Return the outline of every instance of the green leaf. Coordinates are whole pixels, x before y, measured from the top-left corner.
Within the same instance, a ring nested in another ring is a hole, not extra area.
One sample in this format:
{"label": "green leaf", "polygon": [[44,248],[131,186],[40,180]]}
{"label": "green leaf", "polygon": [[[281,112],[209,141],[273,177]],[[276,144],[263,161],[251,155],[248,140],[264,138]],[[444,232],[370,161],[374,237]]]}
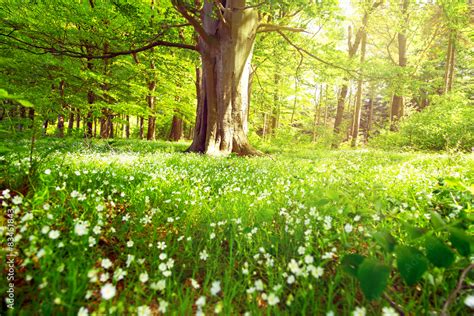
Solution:
{"label": "green leaf", "polygon": [[396,247],[397,264],[398,268],[402,277],[408,285],[412,285],[418,282],[421,278],[423,274],[428,268],[428,261],[422,252],[413,247],[401,246]]}
{"label": "green leaf", "polygon": [[403,227],[407,234],[409,239],[411,240],[416,239],[424,235],[425,234],[425,230],[422,229],[412,225],[405,223],[403,226]]}
{"label": "green leaf", "polygon": [[363,292],[367,299],[372,300],[377,298],[381,296],[387,285],[388,279],[390,272],[390,268],[374,259],[365,259],[359,267],[358,271],[357,276],[360,282],[361,288]]}
{"label": "green leaf", "polygon": [[472,238],[466,234],[463,230],[456,228],[450,228],[449,230],[450,236],[449,234],[449,239],[452,244],[457,250],[461,255],[466,257],[470,255],[471,253],[471,248]]}
{"label": "green leaf", "polygon": [[446,224],[439,213],[432,211],[431,214],[431,221],[434,227],[438,229],[446,227]]}
{"label": "green leaf", "polygon": [[357,271],[361,263],[364,261],[365,257],[361,255],[357,254],[349,254],[344,256],[341,262],[342,268],[344,271],[354,277],[357,277]]}
{"label": "green leaf", "polygon": [[437,238],[432,236],[428,236],[425,241],[425,245],[427,253],[427,257],[435,266],[440,267],[449,267],[453,263],[455,258],[454,254],[448,246],[444,242]]}
{"label": "green leaf", "polygon": [[3,89],[0,89],[0,98],[9,98],[9,95],[7,91]]}
{"label": "green leaf", "polygon": [[380,231],[373,234],[374,239],[388,252],[393,252],[395,247],[397,243],[394,237],[387,231]]}
{"label": "green leaf", "polygon": [[22,106],[27,107],[34,107],[34,105],[28,101],[27,100],[17,99],[15,100],[20,103]]}

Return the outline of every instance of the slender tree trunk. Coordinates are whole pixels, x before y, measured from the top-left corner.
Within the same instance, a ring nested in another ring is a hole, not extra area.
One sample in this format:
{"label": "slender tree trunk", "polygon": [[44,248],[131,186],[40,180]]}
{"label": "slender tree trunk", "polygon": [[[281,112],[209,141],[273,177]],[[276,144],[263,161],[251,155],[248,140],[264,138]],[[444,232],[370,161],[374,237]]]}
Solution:
{"label": "slender tree trunk", "polygon": [[149,82],[148,84],[149,94],[147,98],[148,106],[151,113],[151,114],[148,119],[147,141],[148,140],[154,140],[155,138],[156,121],[155,112],[155,99],[156,99],[154,95],[156,88],[156,82],[154,69],[156,68],[155,66],[155,62],[152,60],[150,63],[150,68],[152,71],[152,75],[151,73],[152,78]]}
{"label": "slender tree trunk", "polygon": [[267,116],[268,116],[267,112],[264,112],[263,117],[263,123],[262,134],[262,138],[265,142],[266,139],[267,131]]}
{"label": "slender tree trunk", "polygon": [[367,117],[366,136],[366,142],[367,142],[370,136],[371,131],[373,122],[373,115],[374,99],[375,97],[373,92],[372,92],[368,107]]}
{"label": "slender tree trunk", "polygon": [[449,35],[448,46],[446,61],[445,74],[444,85],[444,89],[443,91],[445,94],[451,91],[452,89],[454,77],[455,61],[455,36],[454,31],[451,31]]}
{"label": "slender tree trunk", "polygon": [[313,143],[316,141],[317,131],[317,126],[319,125],[320,117],[321,98],[320,97],[318,101],[317,91],[318,92],[317,88],[318,86],[316,84],[314,99],[315,104],[314,109],[313,125],[312,136],[312,141]]}
{"label": "slender tree trunk", "polygon": [[[354,111],[354,121],[352,135],[351,146],[354,147],[357,145],[358,133],[359,135],[360,120],[362,101],[363,77],[361,73],[358,81],[356,97],[356,103]],[[367,36],[365,29],[362,34],[361,43],[361,53],[360,58],[361,64],[364,63],[365,59],[366,48]]]}
{"label": "slender tree trunk", "polygon": [[69,136],[73,134],[72,133],[74,125],[74,112],[72,108],[71,107],[69,112],[68,127],[68,131],[67,133]]}
{"label": "slender tree trunk", "polygon": [[24,127],[24,125],[23,123],[26,117],[26,108],[20,105],[19,108],[20,124],[19,122],[18,129],[19,131],[23,131]]}
{"label": "slender tree trunk", "polygon": [[274,81],[273,100],[273,104],[271,109],[270,122],[267,133],[270,138],[276,134],[278,127],[279,129],[280,113],[281,104],[280,89],[281,75],[279,65],[276,65],[274,76]]}
{"label": "slender tree trunk", "polygon": [[100,138],[104,139],[108,138],[109,134],[109,122],[108,113],[107,109],[103,108],[102,111],[102,115],[99,120],[100,128]]}
{"label": "slender tree trunk", "polygon": [[[358,30],[355,37],[354,42],[352,42],[352,30],[350,26],[348,29],[348,52],[349,58],[353,58],[357,53],[359,47],[361,43],[362,39],[366,33],[366,29],[368,24],[370,15],[377,7],[381,5],[383,1],[375,1],[372,5],[370,9],[365,12],[362,21],[362,25]],[[338,102],[336,110],[336,116],[334,126],[334,131],[335,137],[332,146],[334,148],[338,147],[339,141],[340,127],[342,123],[344,116],[344,110],[345,100],[347,96],[348,86],[347,84],[344,84],[341,89],[340,93],[338,97]],[[348,105],[351,104],[349,99]],[[351,127],[351,134],[353,129],[352,127]],[[354,125],[353,122],[351,126]]]}
{"label": "slender tree trunk", "polygon": [[338,96],[336,112],[334,127],[334,134],[335,136],[332,145],[333,148],[337,148],[340,140],[339,138],[340,132],[340,127],[343,121],[344,115],[344,113],[345,101],[348,94],[348,86],[347,84],[343,84]]}
{"label": "slender tree trunk", "polygon": [[63,138],[64,136],[64,115],[60,114],[62,115],[58,115],[58,120],[57,124],[58,132],[58,137]]}
{"label": "slender tree trunk", "polygon": [[66,81],[62,80],[59,84],[59,92],[60,96],[61,110],[60,108],[61,113],[58,116],[57,128],[58,130],[58,137],[63,138],[64,136],[64,125],[65,121],[64,114],[62,113],[65,109],[65,102],[64,98],[65,90],[65,82]]}
{"label": "slender tree trunk", "polygon": [[204,30],[209,37],[204,38],[200,35],[198,47],[202,60],[202,88],[199,95],[198,107],[194,139],[188,151],[205,153],[211,155],[227,155],[234,152],[240,155],[259,154],[249,144],[245,130],[248,114],[248,91],[251,61],[258,23],[258,14],[252,7],[242,11],[246,4],[245,0],[236,0],[226,2],[228,9],[223,14],[227,24],[213,14],[214,3],[209,1],[204,2],[202,18]]}
{"label": "slender tree trunk", "polygon": [[[33,128],[35,112],[34,108],[29,108],[28,112],[28,116],[31,122],[29,126],[29,128]],[[0,119],[1,121],[1,116]],[[3,116],[3,113],[2,114]]]}
{"label": "slender tree trunk", "polygon": [[130,116],[128,115],[126,115],[126,120],[127,122],[125,128],[125,134],[127,139],[131,138],[130,137]]}
{"label": "slender tree trunk", "polygon": [[[398,33],[398,48],[399,66],[402,70],[407,66],[407,60],[406,51],[407,45],[406,28],[408,24],[408,17],[407,13],[409,2],[408,0],[403,0],[402,9],[401,9],[403,17],[402,27],[402,31]],[[397,90],[394,95],[392,100],[391,113],[390,118],[392,123],[391,125],[391,129],[394,130],[396,129],[396,122],[403,116],[404,110],[404,98],[401,92],[402,92],[404,84],[404,79],[403,74],[399,79]]]}
{"label": "slender tree trunk", "polygon": [[80,111],[78,108],[76,111],[75,121],[76,119],[76,129],[79,129],[80,127],[80,122],[81,118]]}
{"label": "slender tree trunk", "polygon": [[[324,127],[326,127],[328,118],[328,99],[327,101],[328,95],[328,86],[326,83],[325,87],[324,100],[325,100],[324,105]],[[321,103],[324,103],[322,102],[323,98],[323,90],[321,85],[321,90],[320,95]]]}
{"label": "slender tree trunk", "polygon": [[[84,134],[85,138],[92,138],[93,134],[93,122],[92,105],[95,101],[95,95],[93,91],[89,90],[87,94],[87,96],[89,107],[87,115],[84,120],[85,131]],[[88,59],[87,63],[87,67],[89,71],[93,71],[93,63],[91,59]],[[86,47],[88,53],[92,53],[90,48]]]}
{"label": "slender tree trunk", "polygon": [[49,123],[49,121],[47,118],[45,121],[44,119],[43,126],[43,136],[47,136],[47,131]]}
{"label": "slender tree trunk", "polygon": [[297,97],[299,86],[298,73],[297,75],[298,69],[295,75],[295,83],[294,99],[292,111],[290,122],[291,126],[293,124],[297,106]]}
{"label": "slender tree trunk", "polygon": [[139,119],[139,139],[143,139],[144,131],[144,120],[143,116],[140,116]]}
{"label": "slender tree trunk", "polygon": [[108,137],[110,138],[114,138],[115,136],[114,124],[113,121],[114,115],[110,114],[109,114],[107,118],[108,133]]}

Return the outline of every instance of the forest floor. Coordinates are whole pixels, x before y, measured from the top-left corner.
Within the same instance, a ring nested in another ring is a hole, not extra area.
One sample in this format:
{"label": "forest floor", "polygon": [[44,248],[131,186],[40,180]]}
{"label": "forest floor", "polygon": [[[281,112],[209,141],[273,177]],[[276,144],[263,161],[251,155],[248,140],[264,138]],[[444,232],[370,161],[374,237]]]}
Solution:
{"label": "forest floor", "polygon": [[[132,141],[96,141],[86,144],[80,140],[38,142],[31,169],[28,143],[18,143],[16,149],[0,157],[0,183],[4,213],[1,233],[6,239],[8,219],[12,219],[17,233],[14,248],[20,253],[15,262],[15,305],[19,314],[67,315],[116,314],[154,315],[164,313],[183,315],[194,313],[233,315],[248,312],[252,315],[267,314],[347,315],[359,315],[393,315],[402,310],[408,315],[423,315],[440,311],[458,282],[460,272],[473,261],[451,238],[449,252],[457,255],[449,265],[431,260],[430,247],[426,247],[429,264],[414,282],[397,272],[402,265],[400,252],[393,253],[396,245],[412,245],[424,253],[425,249],[421,246],[424,232],[445,241],[450,237],[440,230],[430,231],[432,226],[454,224],[472,228],[472,215],[474,172],[474,154],[445,153],[389,152],[372,150],[302,151],[255,158],[217,158],[181,153],[187,144],[151,143]],[[379,282],[377,272],[373,273],[373,284],[365,284],[363,272],[350,273],[359,265],[343,258],[356,253],[376,260],[387,269],[388,278]],[[468,291],[463,290],[447,306],[452,315],[467,315],[471,312],[464,302]],[[2,277],[0,291],[7,292],[6,278]]]}

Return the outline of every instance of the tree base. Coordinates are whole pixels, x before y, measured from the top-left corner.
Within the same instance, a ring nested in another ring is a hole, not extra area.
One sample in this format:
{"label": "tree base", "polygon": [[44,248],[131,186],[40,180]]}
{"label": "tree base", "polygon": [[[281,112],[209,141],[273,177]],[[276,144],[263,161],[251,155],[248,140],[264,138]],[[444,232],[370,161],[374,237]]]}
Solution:
{"label": "tree base", "polygon": [[250,144],[246,143],[246,144],[233,145],[232,151],[219,150],[215,148],[211,149],[209,147],[206,151],[203,146],[200,147],[193,144],[184,152],[188,153],[198,153],[207,155],[213,157],[225,157],[231,154],[235,154],[238,156],[263,156],[264,154],[250,145]]}

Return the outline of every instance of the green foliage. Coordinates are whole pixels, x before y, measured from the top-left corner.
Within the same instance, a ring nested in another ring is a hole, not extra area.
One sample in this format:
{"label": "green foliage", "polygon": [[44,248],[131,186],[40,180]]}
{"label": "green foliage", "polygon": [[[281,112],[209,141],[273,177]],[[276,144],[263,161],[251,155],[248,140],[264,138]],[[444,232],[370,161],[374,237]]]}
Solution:
{"label": "green foliage", "polygon": [[[427,205],[426,218],[430,219],[430,223],[425,223],[423,229],[408,222],[392,223],[393,227],[398,227],[402,233],[398,236],[394,237],[386,231],[378,231],[373,234],[375,241],[380,244],[385,252],[390,252],[397,242],[394,254],[386,255],[384,260],[366,259],[360,264],[364,256],[357,254],[346,255],[342,261],[344,271],[353,276],[355,270],[359,279],[361,288],[367,298],[372,299],[380,296],[386,285],[386,281],[383,277],[385,272],[381,267],[384,263],[391,264],[395,256],[397,271],[408,286],[412,286],[422,281],[426,272],[433,273],[434,268],[451,268],[455,266],[459,269],[463,269],[470,261],[469,257],[472,252],[472,218],[468,218],[472,211],[471,207],[474,201],[474,196],[469,187],[465,185],[458,179],[454,180],[449,178],[439,181],[438,186],[433,189],[434,199]],[[369,279],[371,269],[374,274],[379,274],[377,281]],[[449,214],[438,211],[450,209]],[[460,256],[456,255],[452,248],[455,248]],[[430,211],[434,206],[437,211]],[[363,264],[368,260],[366,268]],[[361,274],[367,277],[361,279]],[[376,285],[369,282],[377,282]]]}
{"label": "green foliage", "polygon": [[464,94],[453,93],[443,96],[438,96],[434,98],[431,104],[420,112],[415,113],[401,122],[399,128],[399,132],[387,132],[372,140],[371,144],[376,147],[401,147],[426,150],[437,150],[454,149],[466,151],[470,151],[474,146],[474,124],[471,123],[474,116],[474,108]]}
{"label": "green foliage", "polygon": [[398,246],[396,250],[397,264],[398,269],[402,277],[409,286],[416,284],[422,277],[424,273],[428,268],[428,261],[424,255],[417,249],[413,247],[402,246]]}
{"label": "green foliage", "polygon": [[384,230],[383,231],[379,231],[373,234],[373,236],[377,243],[382,246],[385,251],[389,252],[393,252],[397,243],[397,242],[393,236],[388,231]]}
{"label": "green foliage", "polygon": [[467,235],[465,231],[461,229],[457,228],[450,228],[449,231],[449,240],[453,246],[459,253],[461,255],[466,257],[470,255],[472,251],[471,248],[472,242],[473,244],[472,236]]}
{"label": "green foliage", "polygon": [[367,299],[372,300],[380,297],[387,285],[390,272],[390,268],[374,259],[367,258],[362,262],[358,268],[357,273],[357,277],[360,282],[361,288],[363,292]]}
{"label": "green foliage", "polygon": [[341,265],[343,270],[347,273],[354,277],[357,277],[357,272],[359,268],[360,264],[361,265],[365,258],[364,256],[357,254],[348,254],[343,257],[341,261]]}
{"label": "green foliage", "polygon": [[[168,313],[192,314],[201,295],[207,298],[203,313],[212,314],[217,305],[223,307],[222,313],[228,315],[250,312],[254,315],[277,314],[324,314],[329,311],[348,316],[358,307],[365,306],[367,314],[379,315],[387,303],[377,299],[384,291],[408,313],[418,315],[439,308],[456,285],[460,270],[469,264],[469,256],[455,255],[456,259],[448,269],[435,268],[430,262],[427,271],[422,270],[426,261],[425,236],[435,236],[451,249],[466,249],[464,240],[473,224],[468,219],[473,203],[470,186],[474,177],[472,156],[460,155],[455,159],[447,155],[400,153],[361,150],[333,151],[295,150],[270,157],[213,159],[205,156],[181,153],[189,143],[150,142],[131,140],[93,140],[48,138],[37,142],[37,171],[31,179],[35,189],[23,190],[14,178],[29,171],[29,140],[15,141],[13,151],[0,158],[0,186],[4,210],[14,204],[2,191],[9,188],[11,197],[23,197],[16,217],[22,235],[15,247],[22,253],[24,282],[16,285],[17,307],[26,313],[76,314],[81,307],[97,313],[135,314],[140,306],[154,306],[162,300],[169,303]],[[388,231],[397,242],[394,253],[388,253],[371,238],[378,231]],[[106,301],[99,292],[106,283],[114,284],[117,294]],[[458,299],[449,310],[454,314],[466,314],[469,310]],[[446,226],[435,229],[430,217],[432,211],[438,212]],[[75,225],[81,221],[88,222],[87,235],[77,235]],[[220,281],[221,292],[211,295],[212,282]],[[269,305],[270,293],[279,298],[279,303]],[[110,259],[113,264],[110,268],[101,267],[104,259]],[[207,260],[199,258],[203,249],[207,251]],[[165,277],[161,271],[166,267],[172,274]],[[144,283],[140,275],[146,272],[149,279]],[[126,272],[121,281],[115,277],[122,271]],[[3,138],[0,144],[12,146],[8,140]],[[409,239],[409,225],[415,233]],[[193,288],[191,277],[200,285]],[[5,284],[0,282],[0,291],[6,290]],[[163,290],[155,283],[163,281]]]}
{"label": "green foliage", "polygon": [[438,267],[442,267],[447,268],[453,263],[455,258],[454,254],[451,250],[443,241],[438,238],[432,236],[428,236],[425,240],[426,255],[432,264]]}

